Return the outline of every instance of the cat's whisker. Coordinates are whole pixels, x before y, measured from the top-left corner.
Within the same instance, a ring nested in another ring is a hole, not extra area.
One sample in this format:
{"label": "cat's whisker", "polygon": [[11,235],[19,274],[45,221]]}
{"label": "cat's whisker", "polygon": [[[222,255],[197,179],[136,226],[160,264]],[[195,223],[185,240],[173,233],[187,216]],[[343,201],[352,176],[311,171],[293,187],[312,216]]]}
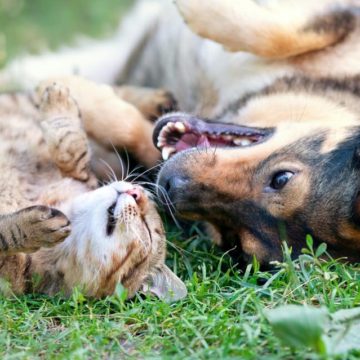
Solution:
{"label": "cat's whisker", "polygon": [[178,222],[175,215],[176,210],[174,205],[171,201],[168,195],[165,190],[166,189],[159,188],[160,192],[161,191],[166,203],[165,203],[175,224],[178,228],[182,228],[181,227]]}
{"label": "cat's whisker", "polygon": [[162,165],[162,163],[158,163],[160,164],[157,164],[141,173],[134,179],[131,181],[134,182],[139,178],[150,172],[154,170]]}
{"label": "cat's whisker", "polygon": [[124,215],[124,212],[122,212],[115,217],[116,221],[124,224],[125,226],[125,232],[133,234],[142,245],[148,245],[144,241],[140,234],[141,233],[138,233],[137,229],[133,227],[130,228],[131,224],[133,219],[126,219]]}
{"label": "cat's whisker", "polygon": [[165,204],[161,199],[160,202],[161,204],[167,206],[168,209],[173,220],[175,224],[178,228],[182,228],[181,227],[174,214],[176,210],[174,205],[171,201],[165,189],[160,185],[156,183],[144,182],[139,182],[140,185],[146,185],[155,187],[156,189],[160,191],[165,200]]}
{"label": "cat's whisker", "polygon": [[[142,182],[138,182],[137,184],[145,186],[151,186],[160,191],[165,198],[169,200],[165,203],[159,199],[162,205],[166,205],[171,206],[175,211],[175,207],[174,205],[169,198],[167,194],[165,189],[160,185],[156,183],[141,181]],[[156,192],[154,192],[154,195],[156,196],[159,194]]]}
{"label": "cat's whisker", "polygon": [[129,173],[125,179],[125,181],[127,181],[131,182],[131,180],[130,180],[132,176],[137,176],[140,174],[138,173],[134,173],[138,170],[142,168],[141,167],[143,166],[139,165],[137,166]]}
{"label": "cat's whisker", "polygon": [[[125,173],[127,173],[129,168],[127,166],[126,172],[125,170],[123,161],[118,151],[111,141],[111,144],[116,155],[121,167],[121,181],[124,181]],[[126,153],[127,155],[127,152]],[[129,164],[128,165],[129,167]]]}
{"label": "cat's whisker", "polygon": [[126,165],[127,166],[126,171],[126,176],[125,176],[123,181],[126,181],[127,177],[128,179],[130,168],[130,158],[127,150],[125,148],[124,150],[126,157],[127,162]]}
{"label": "cat's whisker", "polygon": [[114,182],[114,181],[118,181],[117,178],[116,174],[114,170],[112,168],[104,159],[100,159],[100,163],[101,162],[109,169],[111,176],[112,174],[112,179],[111,178],[109,175],[109,180],[111,180]]}

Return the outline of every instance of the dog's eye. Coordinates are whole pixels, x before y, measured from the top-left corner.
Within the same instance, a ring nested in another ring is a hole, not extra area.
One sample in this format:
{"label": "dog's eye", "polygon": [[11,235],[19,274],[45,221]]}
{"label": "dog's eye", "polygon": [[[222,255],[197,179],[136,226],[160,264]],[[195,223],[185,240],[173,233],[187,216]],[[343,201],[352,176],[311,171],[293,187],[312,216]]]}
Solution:
{"label": "dog's eye", "polygon": [[280,190],[285,187],[285,186],[292,177],[295,174],[289,171],[282,171],[277,173],[273,176],[273,177],[270,184],[270,187],[275,190]]}

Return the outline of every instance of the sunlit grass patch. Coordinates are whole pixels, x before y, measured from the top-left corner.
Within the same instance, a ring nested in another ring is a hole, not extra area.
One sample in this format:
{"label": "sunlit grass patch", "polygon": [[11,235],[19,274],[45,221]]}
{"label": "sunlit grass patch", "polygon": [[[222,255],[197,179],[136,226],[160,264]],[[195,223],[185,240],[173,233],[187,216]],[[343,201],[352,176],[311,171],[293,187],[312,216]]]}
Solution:
{"label": "sunlit grass patch", "polygon": [[[1,324],[0,339],[0,358],[24,358],[43,354],[52,358],[118,358],[125,355],[137,358],[207,358],[278,359],[304,359],[312,356],[312,350],[307,348],[295,350],[281,343],[275,335],[265,315],[268,310],[286,304],[295,304],[327,307],[332,312],[357,306],[360,302],[359,268],[332,260],[324,261],[310,254],[290,264],[287,259],[270,272],[262,272],[256,263],[249,265],[244,272],[239,271],[228,255],[222,253],[212,246],[198,228],[194,227],[191,238],[181,241],[177,232],[170,234],[171,243],[168,263],[186,282],[190,294],[185,300],[172,304],[166,304],[152,297],[138,296],[130,301],[125,301],[120,291],[114,296],[101,300],[87,299],[76,290],[70,300],[59,297],[52,298],[35,295],[1,299],[2,305],[0,311]],[[345,357],[356,359],[360,352]]]}

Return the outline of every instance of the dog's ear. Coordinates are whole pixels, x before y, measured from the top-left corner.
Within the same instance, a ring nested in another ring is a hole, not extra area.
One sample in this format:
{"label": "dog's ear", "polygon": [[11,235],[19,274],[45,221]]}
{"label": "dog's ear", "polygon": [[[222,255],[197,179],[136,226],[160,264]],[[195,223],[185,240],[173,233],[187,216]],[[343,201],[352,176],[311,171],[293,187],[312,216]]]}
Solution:
{"label": "dog's ear", "polygon": [[171,302],[180,300],[187,296],[187,290],[185,284],[164,264],[148,277],[142,287],[143,292],[149,292],[155,295],[161,299],[167,302]]}

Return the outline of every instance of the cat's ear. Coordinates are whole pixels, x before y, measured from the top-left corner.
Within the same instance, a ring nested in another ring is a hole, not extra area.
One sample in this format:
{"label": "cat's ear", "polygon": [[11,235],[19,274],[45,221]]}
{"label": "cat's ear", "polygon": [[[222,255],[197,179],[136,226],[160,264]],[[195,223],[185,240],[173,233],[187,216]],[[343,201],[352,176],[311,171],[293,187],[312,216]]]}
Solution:
{"label": "cat's ear", "polygon": [[177,301],[184,298],[187,294],[187,290],[185,284],[164,264],[159,267],[154,274],[150,275],[142,286],[142,290],[145,292],[149,292],[155,295],[166,302],[170,302]]}

